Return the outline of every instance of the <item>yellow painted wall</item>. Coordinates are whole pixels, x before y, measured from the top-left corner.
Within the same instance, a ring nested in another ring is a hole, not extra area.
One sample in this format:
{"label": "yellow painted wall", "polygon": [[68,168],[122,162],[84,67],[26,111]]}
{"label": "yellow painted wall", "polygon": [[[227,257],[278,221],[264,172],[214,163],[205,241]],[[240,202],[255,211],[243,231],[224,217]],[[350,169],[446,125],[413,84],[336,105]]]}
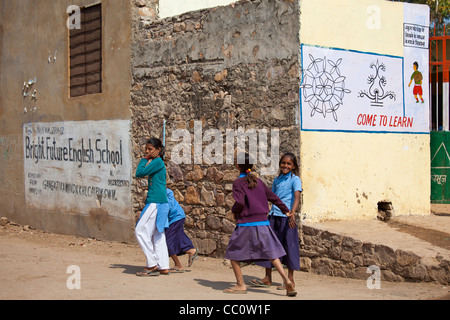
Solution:
{"label": "yellow painted wall", "polygon": [[[426,134],[410,134],[301,131],[301,176],[304,188],[302,213],[312,221],[331,220],[372,219],[377,217],[377,202],[384,200],[392,201],[396,215],[423,214],[430,214],[430,136]],[[403,4],[381,0],[301,0],[300,31],[300,40],[301,44],[338,48],[383,54],[403,56]]]}
{"label": "yellow painted wall", "polygon": [[305,0],[300,2],[301,8],[301,31],[300,41],[305,44],[339,48],[384,54],[397,55],[403,55],[403,4],[381,0]]}
{"label": "yellow painted wall", "polygon": [[303,197],[304,201],[302,211],[309,219],[316,220],[366,219],[375,218],[377,214],[377,202],[384,200],[392,201],[396,215],[412,214],[417,215],[428,214],[430,210],[430,195],[431,185],[430,178],[429,135],[353,133],[310,132],[302,131],[301,136],[301,176],[304,186]]}

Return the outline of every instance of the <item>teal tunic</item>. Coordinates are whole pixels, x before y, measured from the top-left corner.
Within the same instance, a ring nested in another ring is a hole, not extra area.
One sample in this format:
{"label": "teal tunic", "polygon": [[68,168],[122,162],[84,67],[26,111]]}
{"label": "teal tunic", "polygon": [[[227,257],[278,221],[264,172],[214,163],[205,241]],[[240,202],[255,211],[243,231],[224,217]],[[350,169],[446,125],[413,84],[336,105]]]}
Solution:
{"label": "teal tunic", "polygon": [[166,170],[165,165],[162,159],[158,157],[159,158],[154,159],[147,167],[146,165],[148,161],[147,159],[142,159],[140,162],[136,171],[136,177],[140,178],[148,176],[148,192],[146,204],[153,203],[168,203],[167,195],[166,190]]}
{"label": "teal tunic", "polygon": [[[169,226],[168,221],[168,202],[166,190],[166,170],[164,162],[161,158],[155,158],[147,167],[148,160],[144,158],[140,162],[136,171],[136,177],[140,178],[148,176],[148,191],[146,203],[148,205],[152,203],[163,204],[162,206],[158,205],[158,211],[156,223],[159,232],[163,232]],[[143,212],[145,212],[144,208]]]}

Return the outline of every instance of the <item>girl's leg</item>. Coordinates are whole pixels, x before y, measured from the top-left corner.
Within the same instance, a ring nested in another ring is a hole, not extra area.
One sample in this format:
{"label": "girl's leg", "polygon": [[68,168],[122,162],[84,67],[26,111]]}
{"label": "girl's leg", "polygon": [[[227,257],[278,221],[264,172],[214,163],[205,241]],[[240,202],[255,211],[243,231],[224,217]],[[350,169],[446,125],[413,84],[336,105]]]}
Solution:
{"label": "girl's leg", "polygon": [[224,290],[224,293],[246,293],[247,291],[246,285],[245,285],[241,270],[240,265],[238,261],[231,261],[231,264],[236,278],[237,284],[237,285]]}
{"label": "girl's leg", "polygon": [[290,269],[288,269],[288,277],[289,279],[292,283],[295,288],[294,272],[294,270]]}
{"label": "girl's leg", "polygon": [[[292,283],[295,289],[294,271],[294,270],[288,268],[288,278]],[[285,285],[284,284],[282,285],[277,287],[277,290],[283,290],[285,289]]]}
{"label": "girl's leg", "polygon": [[268,285],[271,285],[272,283],[272,268],[265,268],[265,278],[261,280],[264,283]]}
{"label": "girl's leg", "polygon": [[272,268],[265,268],[265,277],[259,280],[259,281],[265,285],[270,286],[272,285]]}
{"label": "girl's leg", "polygon": [[297,295],[297,292],[296,292],[293,284],[286,275],[284,271],[283,267],[279,259],[274,259],[276,260],[271,260],[272,263],[275,267],[279,273],[283,280],[284,286],[285,286],[287,295],[293,297]]}
{"label": "girl's leg", "polygon": [[143,214],[136,227],[135,231],[137,240],[147,259],[147,263],[146,268],[147,271],[156,268],[157,264],[154,254],[153,235],[155,231],[156,225],[155,226],[156,220],[157,209],[156,204],[151,204],[146,210]]}
{"label": "girl's leg", "polygon": [[195,254],[197,251],[195,248],[192,248],[184,252],[187,254],[188,254],[189,258],[192,258]]}
{"label": "girl's leg", "polygon": [[261,279],[254,279],[249,282],[252,285],[258,287],[267,287],[272,285],[272,268],[265,268],[265,277]]}
{"label": "girl's leg", "polygon": [[177,255],[171,255],[171,257],[174,262],[174,268],[176,269],[183,270],[183,267]]}
{"label": "girl's leg", "polygon": [[[172,268],[177,270],[176,271],[180,270],[181,271],[185,270],[182,264],[177,255],[172,255],[170,256],[174,262],[174,267]],[[195,249],[190,249],[184,252],[185,253],[189,256],[189,260],[193,260],[192,259],[195,255],[197,252],[197,250]]]}
{"label": "girl's leg", "polygon": [[166,274],[170,273],[169,272],[170,266],[169,255],[166,241],[165,232],[161,233],[157,230],[155,230],[153,237],[154,250],[154,254],[157,262],[158,269],[161,273]]}
{"label": "girl's leg", "polygon": [[192,267],[193,264],[196,259],[198,259],[198,249],[193,248],[186,251],[185,250],[186,255],[187,253],[189,257],[188,262],[188,267]]}

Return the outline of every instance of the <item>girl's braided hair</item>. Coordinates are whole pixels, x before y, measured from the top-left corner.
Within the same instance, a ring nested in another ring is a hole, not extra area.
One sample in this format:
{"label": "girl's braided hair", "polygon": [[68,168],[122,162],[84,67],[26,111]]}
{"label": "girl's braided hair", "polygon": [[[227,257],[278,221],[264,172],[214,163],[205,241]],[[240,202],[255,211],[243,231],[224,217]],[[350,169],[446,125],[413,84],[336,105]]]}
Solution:
{"label": "girl's braided hair", "polygon": [[253,189],[257,187],[258,181],[256,176],[252,174],[253,164],[251,163],[251,159],[249,153],[245,153],[244,157],[245,161],[242,165],[238,163],[239,168],[241,172],[242,173],[246,172],[247,174],[246,178],[245,178],[248,184],[249,189]]}

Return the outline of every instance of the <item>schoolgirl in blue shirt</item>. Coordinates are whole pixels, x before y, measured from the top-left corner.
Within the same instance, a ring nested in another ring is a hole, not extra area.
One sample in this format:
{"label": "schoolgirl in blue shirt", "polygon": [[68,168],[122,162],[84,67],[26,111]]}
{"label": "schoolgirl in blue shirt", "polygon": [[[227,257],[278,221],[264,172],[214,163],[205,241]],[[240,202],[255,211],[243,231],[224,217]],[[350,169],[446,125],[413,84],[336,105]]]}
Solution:
{"label": "schoolgirl in blue shirt", "polygon": [[[296,219],[296,212],[300,205],[300,199],[302,188],[301,180],[299,177],[299,168],[296,156],[291,153],[287,153],[282,156],[279,163],[280,169],[280,175],[274,180],[272,190],[284,203],[291,211],[284,215],[279,208],[273,205],[269,215],[270,224],[273,230],[282,244],[287,255],[280,259],[282,263],[288,267],[288,278],[295,286],[294,277],[294,271],[300,271],[299,237]],[[255,279],[249,282],[254,286],[265,287],[272,285],[272,264],[268,261],[264,261],[254,263],[267,269],[264,279]],[[284,289],[282,286],[277,289]]]}
{"label": "schoolgirl in blue shirt", "polygon": [[186,234],[184,230],[184,224],[186,216],[184,210],[176,200],[173,191],[167,188],[166,188],[168,203],[169,203],[168,210],[169,227],[166,231],[166,241],[169,254],[175,264],[173,268],[169,269],[172,273],[180,273],[185,271],[178,257],[186,254],[189,256],[188,263],[188,267],[191,267],[194,262],[198,257],[198,249],[195,248],[190,238]]}

